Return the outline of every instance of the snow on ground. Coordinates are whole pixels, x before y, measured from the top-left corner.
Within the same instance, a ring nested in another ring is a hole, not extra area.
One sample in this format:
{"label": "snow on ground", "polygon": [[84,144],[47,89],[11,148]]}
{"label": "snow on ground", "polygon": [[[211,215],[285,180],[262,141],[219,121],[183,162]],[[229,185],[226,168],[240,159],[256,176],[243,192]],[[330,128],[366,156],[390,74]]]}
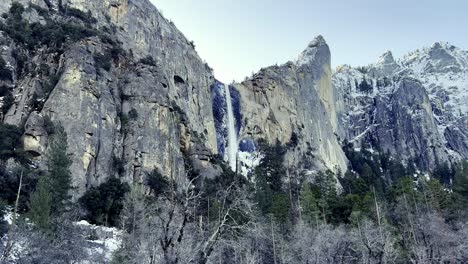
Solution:
{"label": "snow on ground", "polygon": [[258,166],[262,158],[262,156],[259,152],[253,151],[255,152],[249,152],[239,151],[237,155],[238,156],[238,160],[240,164],[240,172],[244,177],[248,177],[253,170]]}
{"label": "snow on ground", "polygon": [[[82,220],[74,224],[77,226],[93,231],[97,238],[98,239],[89,239],[87,240],[92,246],[87,249],[89,255],[102,255],[107,260],[111,260],[114,252],[120,248],[122,242],[122,238],[123,232],[117,228],[113,228],[93,225],[84,220]],[[86,262],[81,263],[86,264]]]}

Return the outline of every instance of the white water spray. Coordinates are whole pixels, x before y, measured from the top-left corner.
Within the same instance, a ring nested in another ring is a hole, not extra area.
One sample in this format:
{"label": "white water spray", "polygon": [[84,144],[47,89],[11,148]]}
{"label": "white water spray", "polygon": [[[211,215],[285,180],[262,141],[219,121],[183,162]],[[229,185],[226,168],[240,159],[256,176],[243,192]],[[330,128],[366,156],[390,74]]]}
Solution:
{"label": "white water spray", "polygon": [[228,138],[227,153],[226,157],[229,164],[233,171],[236,171],[237,163],[237,156],[238,148],[237,135],[235,125],[235,120],[233,110],[231,97],[229,88],[228,84],[224,86],[225,93],[225,97],[227,106],[227,120]]}

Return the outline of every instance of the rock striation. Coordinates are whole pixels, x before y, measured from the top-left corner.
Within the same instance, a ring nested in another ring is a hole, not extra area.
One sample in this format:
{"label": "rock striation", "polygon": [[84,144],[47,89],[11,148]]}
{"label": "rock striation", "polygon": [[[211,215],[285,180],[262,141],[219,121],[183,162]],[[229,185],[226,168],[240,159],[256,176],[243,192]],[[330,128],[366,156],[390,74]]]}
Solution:
{"label": "rock striation", "polygon": [[[38,166],[45,166],[51,122],[62,125],[67,133],[72,165],[73,182],[76,197],[112,176],[118,176],[128,182],[144,182],[148,173],[154,170],[179,181],[185,179],[190,169],[208,177],[219,175],[220,169],[215,163],[217,156],[225,157],[230,137],[239,150],[236,169],[247,175],[249,171],[242,168],[255,166],[258,141],[263,140],[271,144],[278,142],[287,147],[285,165],[292,171],[308,174],[314,171],[329,169],[337,173],[345,173],[348,162],[341,146],[344,140],[379,151],[387,151],[428,171],[443,162],[453,162],[468,158],[468,53],[446,43],[436,43],[432,47],[416,51],[396,61],[390,51],[382,55],[375,64],[357,68],[344,65],[332,72],[330,49],[322,36],[315,37],[295,61],[264,68],[243,82],[226,85],[214,79],[212,70],[196,53],[194,44],[189,40],[147,0],[108,0],[96,1],[74,0],[19,0],[26,7],[20,18],[35,25],[74,23],[81,26],[79,34],[93,32],[60,48],[45,44],[32,48],[4,30],[0,30],[0,56],[12,75],[0,80],[0,86],[12,91],[10,95],[0,95],[1,122],[24,127],[23,146],[33,157]],[[8,13],[12,0],[0,1],[0,13]],[[230,130],[226,126],[229,107],[231,111]],[[7,15],[0,18],[0,22],[7,23]],[[227,101],[225,89],[230,89]]]}

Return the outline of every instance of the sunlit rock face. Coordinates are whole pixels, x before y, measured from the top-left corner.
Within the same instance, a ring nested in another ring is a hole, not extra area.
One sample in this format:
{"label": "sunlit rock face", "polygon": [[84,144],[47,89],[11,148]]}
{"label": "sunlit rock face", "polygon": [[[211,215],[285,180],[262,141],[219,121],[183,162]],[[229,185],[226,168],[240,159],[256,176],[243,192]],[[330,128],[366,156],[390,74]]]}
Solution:
{"label": "sunlit rock face", "polygon": [[301,171],[330,169],[337,172],[346,170],[347,161],[336,136],[335,132],[338,127],[335,105],[335,92],[331,84],[330,51],[328,46],[323,38],[319,36],[310,43],[306,49],[295,62],[289,62],[283,65],[267,67],[244,82],[234,85],[239,92],[242,120],[239,138],[244,149],[251,149],[250,145],[251,140],[264,139],[271,144],[278,142],[289,146],[285,161],[288,165]]}
{"label": "sunlit rock face", "polygon": [[[2,122],[25,127],[23,141],[25,148],[40,166],[44,166],[50,135],[47,125],[48,119],[63,126],[67,133],[74,189],[77,197],[88,188],[98,185],[111,176],[117,176],[129,182],[144,182],[148,173],[156,168],[165,176],[181,181],[186,178],[188,163],[191,169],[210,178],[221,173],[214,160],[217,155],[229,162],[232,168],[246,176],[259,162],[258,141],[262,139],[271,144],[278,142],[287,147],[285,166],[300,173],[326,169],[343,173],[347,168],[347,161],[340,144],[345,139],[359,146],[364,142],[376,149],[382,149],[429,170],[439,163],[468,157],[468,130],[467,126],[468,100],[468,54],[448,43],[436,43],[432,47],[414,52],[398,61],[389,51],[382,55],[377,63],[365,68],[341,67],[332,72],[330,49],[321,35],[314,39],[296,60],[282,65],[266,67],[243,82],[226,85],[216,81],[210,68],[196,53],[194,44],[190,41],[147,0],[63,0],[61,4],[80,10],[96,19],[92,26],[100,32],[110,32],[125,53],[111,60],[109,70],[100,68],[95,57],[114,49],[113,44],[97,36],[88,37],[66,46],[60,54],[49,51],[44,47],[31,52],[5,34],[0,34],[0,55],[14,74],[10,80],[1,82],[12,89],[13,104],[0,117]],[[58,19],[59,0],[19,0],[26,8],[22,18],[44,25],[47,19],[34,8],[27,7],[31,3],[48,10],[53,19]],[[8,12],[12,0],[0,1],[0,13]],[[26,62],[27,73],[18,74],[22,62]],[[154,60],[150,64],[143,61],[150,56]]]}
{"label": "sunlit rock face", "polygon": [[[56,124],[61,123],[68,135],[69,154],[73,162],[71,168],[76,194],[81,194],[88,188],[101,183],[111,176],[119,176],[127,181],[143,182],[148,172],[156,169],[166,176],[180,180],[186,175],[184,160],[188,160],[199,172],[211,175],[217,173],[210,161],[218,152],[210,88],[215,81],[211,70],[198,56],[193,45],[170,21],[166,20],[150,2],[145,0],[100,1],[64,0],[62,4],[91,14],[97,21],[92,25],[99,31],[112,30],[127,55],[111,62],[110,70],[99,69],[95,61],[95,56],[110,50],[114,47],[97,37],[90,37],[67,46],[59,57],[42,49],[34,53],[28,52],[5,35],[0,35],[1,55],[16,73],[17,61],[13,55],[13,51],[24,53],[28,62],[32,62],[33,68],[30,73],[14,77],[13,89],[14,103],[3,118],[3,122],[18,125],[28,124],[24,139],[27,150],[35,156],[37,161],[43,161],[47,150],[47,132],[43,131],[44,118],[49,118]],[[54,75],[58,78],[50,94],[45,97],[43,81],[46,76],[35,73],[40,65],[48,65],[48,76]],[[50,10],[58,10],[58,1],[22,0],[22,4],[27,7],[30,2]],[[36,21],[45,21],[34,8],[26,8],[23,18]],[[0,13],[8,12],[11,1],[7,0],[0,3]],[[143,64],[139,59],[151,56],[154,60],[154,65]],[[36,108],[39,98],[41,106]]]}

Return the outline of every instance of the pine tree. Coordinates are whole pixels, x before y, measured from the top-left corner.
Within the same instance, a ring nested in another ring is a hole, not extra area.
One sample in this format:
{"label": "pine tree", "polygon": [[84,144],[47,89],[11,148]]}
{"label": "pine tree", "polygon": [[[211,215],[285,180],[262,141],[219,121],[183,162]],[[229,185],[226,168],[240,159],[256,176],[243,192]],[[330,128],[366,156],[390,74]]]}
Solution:
{"label": "pine tree", "polygon": [[51,227],[52,200],[51,190],[48,182],[45,177],[41,177],[35,190],[30,199],[30,208],[29,217],[36,227],[44,231],[49,231]]}
{"label": "pine tree", "polygon": [[283,163],[284,159],[285,152],[285,148],[277,141],[276,144],[272,146],[267,146],[263,143],[260,143],[260,147],[263,153],[263,157],[258,167],[257,173],[265,174],[266,180],[272,191],[276,192],[280,192],[282,189],[282,180],[286,175],[286,170]]}
{"label": "pine tree", "polygon": [[319,217],[320,213],[319,209],[317,205],[317,199],[309,183],[305,183],[302,188],[301,190],[300,197],[301,206],[302,212],[301,210],[302,219],[307,223],[310,225],[318,225],[319,223]]}
{"label": "pine tree", "polygon": [[11,125],[5,124],[0,124],[0,162],[3,162],[11,158],[13,158],[18,161],[23,163],[24,158],[24,154],[22,150],[21,135],[22,137],[23,131],[19,127]]}
{"label": "pine tree", "polygon": [[67,153],[68,148],[67,141],[67,135],[62,126],[58,125],[55,129],[55,133],[50,142],[48,156],[47,154],[48,162],[48,173],[46,177],[49,182],[51,192],[51,196],[53,203],[52,210],[54,213],[59,211],[63,206],[66,201],[70,199],[69,192],[71,188],[71,176],[70,167],[72,162]]}
{"label": "pine tree", "polygon": [[273,197],[272,204],[270,209],[270,213],[274,216],[274,218],[278,223],[285,224],[288,222],[290,213],[290,203],[288,195],[287,195],[283,193],[276,193]]}
{"label": "pine tree", "polygon": [[116,226],[118,223],[118,218],[123,208],[123,200],[126,194],[130,189],[127,183],[123,183],[118,179],[114,177],[110,177],[107,181],[96,187],[90,189],[81,197],[79,201],[88,212],[88,218],[92,223],[109,226],[107,225]]}
{"label": "pine tree", "polygon": [[69,193],[71,182],[71,173],[69,169],[71,161],[67,154],[67,136],[62,126],[56,126],[54,130],[55,131],[49,143],[49,150],[47,154],[48,162],[48,172],[44,175],[40,177],[35,190],[30,198],[30,210],[29,214],[32,221],[38,229],[45,231],[49,231],[52,227],[52,219],[57,216],[62,212],[66,201],[69,200]]}
{"label": "pine tree", "polygon": [[425,186],[425,198],[430,208],[440,212],[442,209],[447,208],[448,198],[448,194],[444,189],[444,188],[438,180],[432,179],[430,181],[426,182],[424,188]]}
{"label": "pine tree", "polygon": [[255,170],[255,198],[258,206],[260,210],[263,214],[267,214],[268,213],[271,206],[272,200],[272,191],[267,181],[266,175],[263,173],[261,169],[257,167]]}
{"label": "pine tree", "polygon": [[464,204],[468,203],[468,161],[464,161],[461,165],[456,168],[455,177],[454,175],[453,191],[460,196],[463,201]]}

